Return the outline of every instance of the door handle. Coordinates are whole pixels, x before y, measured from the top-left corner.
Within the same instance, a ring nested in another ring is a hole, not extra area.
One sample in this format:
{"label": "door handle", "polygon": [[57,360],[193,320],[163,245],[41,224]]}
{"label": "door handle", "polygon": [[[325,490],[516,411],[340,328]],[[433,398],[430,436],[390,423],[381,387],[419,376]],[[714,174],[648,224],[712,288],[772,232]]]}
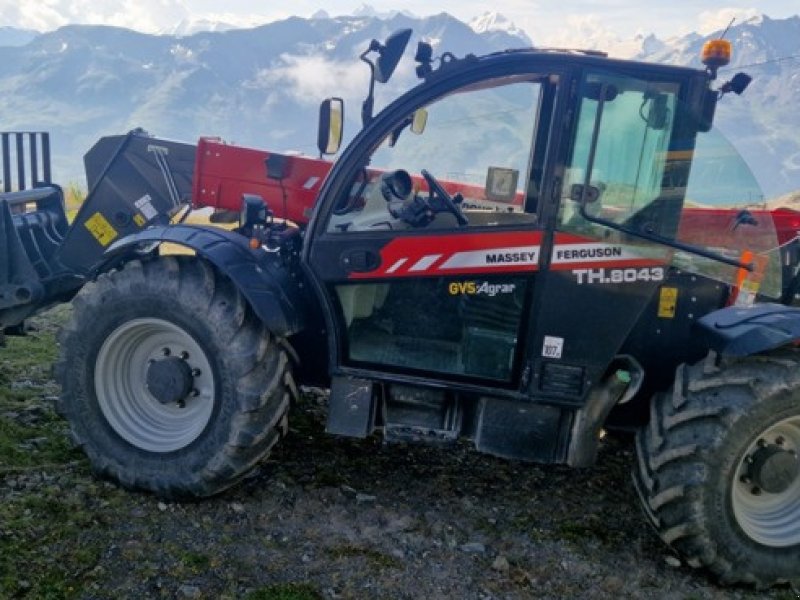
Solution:
{"label": "door handle", "polygon": [[343,254],[341,258],[341,263],[345,271],[350,272],[367,272],[375,270],[380,264],[380,258],[378,254],[370,250],[358,249],[356,250],[351,250]]}

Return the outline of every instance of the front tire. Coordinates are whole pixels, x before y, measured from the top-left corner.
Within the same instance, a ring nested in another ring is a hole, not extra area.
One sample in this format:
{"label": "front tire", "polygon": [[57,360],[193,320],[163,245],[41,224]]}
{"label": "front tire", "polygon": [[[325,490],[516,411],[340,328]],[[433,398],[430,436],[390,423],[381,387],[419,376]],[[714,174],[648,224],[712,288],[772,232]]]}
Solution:
{"label": "front tire", "polygon": [[663,540],[677,551],[692,567],[707,567],[724,583],[751,583],[760,588],[782,583],[800,584],[800,396],[800,352],[789,350],[769,355],[720,360],[712,355],[703,363],[679,368],[672,392],[655,398],[648,427],[637,434],[637,465],[633,476],[646,513]]}
{"label": "front tire", "polygon": [[95,471],[130,488],[149,490],[165,497],[214,495],[235,483],[266,455],[287,429],[287,414],[294,387],[286,352],[265,329],[234,285],[202,259],[170,256],[146,262],[133,261],[120,270],[105,274],[83,288],[74,301],[73,318],[60,334],[61,354],[55,372],[63,388],[58,411],[69,421],[73,440],[84,449]]}

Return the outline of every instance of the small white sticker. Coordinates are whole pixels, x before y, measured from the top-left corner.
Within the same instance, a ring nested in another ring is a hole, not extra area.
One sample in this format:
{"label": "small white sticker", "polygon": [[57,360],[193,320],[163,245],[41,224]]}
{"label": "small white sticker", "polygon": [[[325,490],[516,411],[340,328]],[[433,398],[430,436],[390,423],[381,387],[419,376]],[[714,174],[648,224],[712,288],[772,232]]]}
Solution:
{"label": "small white sticker", "polygon": [[147,194],[136,201],[135,204],[136,208],[140,210],[140,211],[148,221],[156,217],[158,213],[151,203],[151,197]]}
{"label": "small white sticker", "polygon": [[306,182],[303,187],[308,190],[308,189],[312,189],[320,180],[320,178],[315,176],[311,176]]}
{"label": "small white sticker", "polygon": [[542,351],[542,356],[547,358],[560,359],[563,351],[564,339],[560,337],[545,336]]}

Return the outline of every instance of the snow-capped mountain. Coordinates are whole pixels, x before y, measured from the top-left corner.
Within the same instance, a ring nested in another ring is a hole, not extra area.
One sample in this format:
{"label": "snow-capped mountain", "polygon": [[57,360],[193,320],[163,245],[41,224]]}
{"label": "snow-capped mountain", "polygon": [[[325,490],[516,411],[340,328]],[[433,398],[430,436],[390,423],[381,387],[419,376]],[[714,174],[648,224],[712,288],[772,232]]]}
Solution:
{"label": "snow-capped mountain", "polygon": [[[753,77],[753,82],[740,98],[730,94],[721,100],[718,107],[716,124],[720,131],[731,140],[753,170],[768,197],[800,189],[800,112],[797,108],[800,95],[800,16],[778,20],[761,15],[732,26],[725,36],[733,43],[733,59],[729,66],[720,70],[719,79],[725,81],[741,70]],[[693,34],[670,41],[659,48],[641,52],[636,58],[647,61],[700,67],[701,46],[708,40],[719,36],[722,32],[718,31],[708,36]]]}
{"label": "snow-capped mountain", "polygon": [[514,35],[526,35],[523,31],[507,18],[503,15],[497,12],[486,12],[470,21],[469,25],[475,32],[480,34],[495,31],[502,31]]}
{"label": "snow-capped mountain", "polygon": [[[414,74],[413,49],[419,39],[430,40],[459,56],[472,52],[483,54],[529,43],[505,34],[501,44],[493,34],[478,34],[460,21],[444,13],[429,18],[414,18],[399,14],[387,19],[366,16],[305,19],[295,17],[254,28],[190,34],[186,28],[178,30],[179,35],[150,35],[115,27],[70,25],[39,36],[22,47],[0,47],[0,86],[5,96],[0,108],[1,130],[50,130],[52,138],[55,177],[62,182],[83,180],[81,157],[99,137],[141,127],[158,136],[192,141],[203,135],[218,135],[231,142],[282,151],[295,150],[315,154],[316,123],[319,101],[328,96],[344,97],[349,107],[358,107],[367,92],[368,70],[357,58],[373,39],[385,39],[392,31],[409,27],[415,32],[406,54],[389,86],[379,86],[376,107],[418,81]],[[348,110],[347,134],[354,135],[360,126],[357,109]]]}
{"label": "snow-capped mountain", "polygon": [[481,35],[489,36],[497,43],[503,44],[505,42],[520,39],[526,41],[526,46],[531,46],[533,45],[530,39],[524,31],[500,13],[494,12],[486,12],[470,21],[469,25],[472,30]]}
{"label": "snow-capped mountain", "polygon": [[385,20],[394,18],[395,16],[402,15],[411,18],[416,18],[414,14],[405,10],[397,10],[380,12],[372,6],[368,4],[363,4],[352,12],[352,16],[357,17],[376,18]]}
{"label": "snow-capped mountain", "polygon": [[[359,128],[357,109],[367,90],[368,72],[357,58],[372,39],[384,39],[394,30],[409,27],[414,31],[409,50],[421,39],[433,42],[437,53],[443,49],[458,56],[531,46],[531,40],[504,17],[490,12],[467,24],[444,13],[424,19],[397,13],[390,17],[367,16],[368,7],[361,16],[332,17],[321,11],[309,20],[295,17],[249,29],[229,28],[225,21],[201,23],[184,22],[170,34],[148,35],[121,28],[73,25],[42,35],[32,31],[22,44],[3,44],[4,29],[0,29],[0,85],[5,100],[0,106],[0,128],[7,130],[51,130],[56,176],[63,183],[82,179],[81,157],[99,137],[142,127],[160,136],[192,141],[201,135],[217,135],[233,142],[281,151],[315,152],[315,118],[319,101],[326,96],[343,96],[350,108],[346,130],[350,136]],[[796,108],[800,90],[800,60],[779,58],[800,55],[800,17],[778,20],[761,17],[732,26],[727,36],[735,45],[733,65],[720,71],[721,79],[745,69],[755,80],[742,97],[727,95],[719,105],[717,123],[753,167],[769,197],[800,189],[800,112]],[[643,33],[625,42],[625,55],[648,61],[699,66],[700,47],[707,38],[696,34],[664,41]],[[378,86],[378,106],[417,82],[408,50],[389,86]],[[599,48],[621,57],[621,40],[590,38],[588,30],[581,46]]]}
{"label": "snow-capped mountain", "polygon": [[174,26],[164,29],[161,33],[169,35],[180,36],[188,36],[203,32],[221,32],[241,28],[241,24],[235,24],[223,21],[206,19],[187,19],[181,20]]}

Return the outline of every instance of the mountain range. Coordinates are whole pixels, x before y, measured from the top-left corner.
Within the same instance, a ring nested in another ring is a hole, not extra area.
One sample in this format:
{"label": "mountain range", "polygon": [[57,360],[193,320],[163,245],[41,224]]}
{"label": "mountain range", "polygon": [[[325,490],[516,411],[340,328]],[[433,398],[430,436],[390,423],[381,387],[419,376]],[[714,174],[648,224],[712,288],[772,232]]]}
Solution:
{"label": "mountain range", "polygon": [[[729,79],[735,72],[742,71],[752,76],[753,81],[743,95],[737,97],[731,94],[720,101],[715,125],[733,143],[757,176],[768,197],[800,189],[800,111],[797,106],[800,95],[800,16],[777,20],[762,15],[731,27],[726,36],[733,44],[734,52],[731,64],[720,72],[720,80]],[[702,46],[709,37],[717,37],[720,31],[707,37],[692,34],[643,51],[635,57],[640,60],[699,67]]]}
{"label": "mountain range", "polygon": [[[467,24],[445,13],[423,18],[400,12],[380,16],[366,9],[356,16],[333,17],[322,11],[307,19],[295,17],[249,29],[238,29],[223,23],[182,22],[166,34],[150,35],[108,26],[70,25],[45,34],[0,27],[0,88],[5,100],[0,107],[0,130],[49,130],[52,136],[55,179],[63,183],[82,180],[82,156],[99,137],[141,127],[158,136],[191,141],[202,135],[220,136],[230,142],[281,151],[315,153],[316,117],[319,101],[326,96],[343,96],[348,106],[347,132],[351,137],[358,130],[358,108],[367,91],[369,71],[357,58],[373,38],[384,39],[393,31],[407,26],[415,30],[409,48],[422,38],[457,56],[530,46],[535,42],[499,14],[489,13]],[[719,105],[717,124],[750,163],[769,197],[800,189],[800,112],[795,108],[800,91],[800,17],[778,20],[762,17],[734,25],[726,34],[736,48],[732,65],[720,72],[724,78],[744,69],[755,79],[742,97],[726,97]],[[625,52],[640,60],[699,66],[700,47],[707,38],[695,34],[664,41],[651,36],[638,36],[625,46]],[[377,107],[417,81],[409,50],[389,85],[377,89]]]}

